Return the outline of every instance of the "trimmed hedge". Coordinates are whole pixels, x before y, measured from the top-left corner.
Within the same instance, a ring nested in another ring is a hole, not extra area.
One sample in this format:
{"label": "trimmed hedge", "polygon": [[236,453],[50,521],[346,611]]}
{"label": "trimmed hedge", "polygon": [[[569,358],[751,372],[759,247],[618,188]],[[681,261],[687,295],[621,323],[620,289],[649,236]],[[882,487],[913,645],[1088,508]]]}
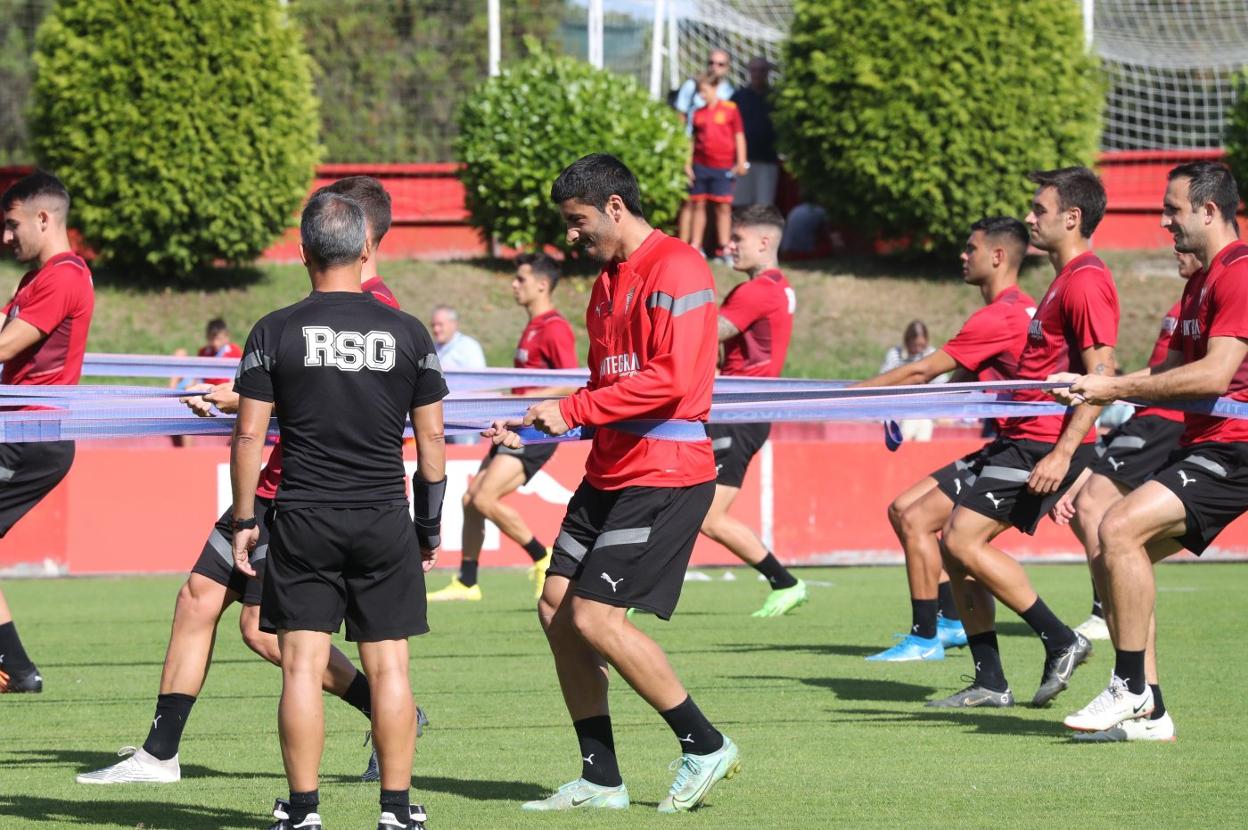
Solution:
{"label": "trimmed hedge", "polygon": [[1243,70],[1236,80],[1236,100],[1226,119],[1224,144],[1226,155],[1226,161],[1231,168],[1240,189],[1241,199],[1248,198],[1248,70]]}
{"label": "trimmed hedge", "polygon": [[550,244],[564,246],[565,226],[549,199],[550,187],[563,168],[580,157],[596,151],[617,155],[637,175],[648,220],[657,227],[673,222],[687,189],[684,169],[689,143],[676,113],[661,102],[652,101],[633,79],[597,69],[574,58],[551,56],[530,41],[531,56],[481,85],[464,102],[459,113],[460,134],[456,142],[456,158],[466,166],[461,176],[466,190],[470,221],[486,235],[515,248],[534,248]]}
{"label": "trimmed hedge", "polygon": [[905,240],[917,250],[950,250],[961,246],[971,222],[990,214],[1023,215],[1033,189],[1024,174],[1034,169],[1093,163],[1098,148],[1103,82],[1096,57],[1085,51],[1079,5],[1069,0],[872,0],[796,0],[790,39],[785,46],[785,77],[777,98],[776,119],[783,149],[806,197],[823,205],[836,222],[867,234]]}
{"label": "trimmed hedge", "polygon": [[64,179],[74,200],[73,221],[105,262],[123,279],[175,281],[186,278],[197,268],[219,261],[239,263],[254,259],[290,225],[310,183],[319,154],[317,107],[300,30],[289,21],[277,0],[60,0],[39,28],[36,40],[36,77],[31,131],[37,159]]}

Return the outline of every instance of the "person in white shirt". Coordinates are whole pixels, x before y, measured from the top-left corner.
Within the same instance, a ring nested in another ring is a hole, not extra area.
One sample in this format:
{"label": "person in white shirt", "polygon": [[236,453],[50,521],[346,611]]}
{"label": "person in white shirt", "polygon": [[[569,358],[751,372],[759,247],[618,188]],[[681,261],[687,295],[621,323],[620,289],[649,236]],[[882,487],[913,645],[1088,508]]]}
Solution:
{"label": "person in white shirt", "polygon": [[[455,309],[447,305],[438,305],[432,311],[430,329],[435,345],[435,350],[443,371],[451,369],[486,369],[486,360],[480,343],[475,339],[459,331],[459,315]],[[476,435],[450,435],[445,439],[448,444],[472,444],[477,442]]]}
{"label": "person in white shirt", "polygon": [[[903,344],[891,347],[887,352],[879,370],[880,375],[902,365],[920,360],[934,352],[935,348],[930,345],[930,339],[926,325],[920,320],[914,320],[907,325],[903,338]],[[903,439],[910,441],[931,441],[934,423],[931,419],[907,419],[900,423]],[[931,383],[946,383],[951,375],[946,374],[932,379]]]}

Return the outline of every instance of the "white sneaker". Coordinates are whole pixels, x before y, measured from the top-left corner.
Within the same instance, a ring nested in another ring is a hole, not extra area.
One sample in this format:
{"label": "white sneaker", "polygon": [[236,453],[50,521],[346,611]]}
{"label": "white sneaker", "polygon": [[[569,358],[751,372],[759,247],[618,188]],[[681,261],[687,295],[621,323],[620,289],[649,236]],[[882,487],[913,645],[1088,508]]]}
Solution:
{"label": "white sneaker", "polygon": [[1082,709],[1064,718],[1064,726],[1077,731],[1096,732],[1108,730],[1122,722],[1151,715],[1154,707],[1154,702],[1151,688],[1147,686],[1142,694],[1137,695],[1130,693],[1125,682],[1120,678],[1114,675],[1108,687]]}
{"label": "white sneaker", "polygon": [[1094,615],[1090,615],[1086,620],[1073,629],[1077,632],[1089,640],[1100,640],[1107,641],[1111,639],[1107,624],[1104,618]]}
{"label": "white sneaker", "polygon": [[1173,720],[1167,710],[1159,719],[1140,718],[1124,721],[1106,730],[1095,732],[1074,734],[1071,739],[1078,742],[1114,742],[1137,741],[1154,741],[1175,742],[1176,732]]}
{"label": "white sneaker", "polygon": [[117,754],[126,759],[111,766],[93,772],[76,775],[76,783],[85,784],[160,783],[172,783],[180,780],[180,769],[178,754],[167,760],[159,760],[143,749],[130,746],[121,748]]}

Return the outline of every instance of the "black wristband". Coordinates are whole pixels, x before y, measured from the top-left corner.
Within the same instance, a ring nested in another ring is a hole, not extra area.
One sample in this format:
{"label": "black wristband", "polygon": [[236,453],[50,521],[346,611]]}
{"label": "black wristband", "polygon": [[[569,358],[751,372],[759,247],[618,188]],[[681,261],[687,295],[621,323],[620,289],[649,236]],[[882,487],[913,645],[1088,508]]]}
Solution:
{"label": "black wristband", "polygon": [[252,529],[258,527],[258,520],[254,515],[253,517],[244,519],[232,518],[231,525],[234,531]]}
{"label": "black wristband", "polygon": [[413,476],[412,485],[414,526],[421,547],[427,549],[438,548],[441,543],[440,535],[442,510],[447,484],[446,478],[434,483],[426,482],[417,471]]}

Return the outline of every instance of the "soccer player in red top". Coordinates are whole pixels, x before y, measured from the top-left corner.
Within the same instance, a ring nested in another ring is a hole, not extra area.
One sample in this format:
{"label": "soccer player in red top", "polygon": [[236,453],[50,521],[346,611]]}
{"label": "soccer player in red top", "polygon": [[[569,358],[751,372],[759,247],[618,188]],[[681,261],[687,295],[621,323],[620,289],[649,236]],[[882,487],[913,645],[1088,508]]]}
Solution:
{"label": "soccer player in red top", "polygon": [[[1004,419],[1000,437],[984,451],[981,470],[969,490],[964,491],[943,532],[944,563],[960,606],[976,674],[971,685],[949,697],[928,703],[938,707],[1009,706],[1014,701],[1000,661],[995,630],[995,606],[981,594],[967,594],[967,577],[1021,616],[1041,639],[1046,656],[1040,685],[1032,700],[1033,706],[1043,706],[1065,689],[1075,668],[1090,655],[1091,643],[1060,620],[1036,593],[1021,565],[991,542],[1010,526],[1030,534],[1094,458],[1094,424],[1100,407],[1081,404],[1060,415]],[[1019,380],[1044,380],[1056,371],[1079,370],[1112,375],[1119,317],[1118,294],[1106,265],[1090,251],[1090,237],[1104,214],[1107,196],[1096,174],[1080,166],[1030,174],[1037,187],[1027,221],[1032,243],[1048,253],[1057,275],[1036,308],[1019,361]],[[1015,395],[1021,400],[1051,400],[1046,393],[1032,391]]]}
{"label": "soccer player in red top", "polygon": [[[504,503],[504,497],[530,481],[555,453],[557,443],[528,445],[515,449],[500,445],[493,445],[463,497],[462,559],[458,576],[449,585],[428,595],[428,601],[480,600],[483,594],[478,581],[478,565],[487,519],[523,548],[533,561],[529,576],[535,583],[535,597],[540,597],[550,559],[549,549],[533,535],[518,511]],[[529,320],[519,339],[514,358],[514,367],[524,369],[570,369],[578,366],[574,334],[570,324],[554,306],[552,296],[561,275],[559,264],[547,254],[532,253],[518,255],[512,285],[514,299],[528,314]],[[515,394],[547,395],[564,394],[568,390],[553,387],[533,389],[512,389]]]}
{"label": "soccer player in red top", "polygon": [[[231,341],[228,326],[223,318],[215,318],[207,323],[205,334],[207,343],[197,351],[197,356],[204,357],[238,358],[242,357],[242,349],[236,344]],[[207,378],[202,382],[214,386],[230,382],[230,378]]]}
{"label": "soccer player in red top", "polygon": [[[4,223],[3,240],[18,262],[31,266],[4,309],[4,320],[0,335],[0,383],[20,385],[77,384],[80,378],[86,343],[94,307],[94,294],[90,270],[82,259],[72,252],[66,229],[71,199],[63,184],[51,173],[37,171],[15,182],[0,198]],[[0,538],[4,535],[66,476],[73,461],[75,447],[72,441],[0,444]],[[42,677],[24,649],[5,598],[0,591],[0,692],[42,692]]]}
{"label": "soccer player in red top", "polygon": [[[666,619],[674,612],[697,533],[714,495],[715,457],[702,427],[710,413],[717,350],[715,290],[710,268],[691,248],[653,228],[644,219],[637,180],[621,161],[604,153],[580,158],[560,174],[550,192],[568,227],[568,241],[604,265],[587,306],[590,378],[587,386],[568,397],[531,406],[523,421],[557,437],[575,426],[595,428],[585,478],[570,501],[538,608],[580,748],[581,775],[546,799],[524,803],[526,811],[628,807],[629,797],[618,770],[608,706],[608,663],[669,723],[682,753],[672,788],[659,805],[659,812],[681,812],[699,805],[716,782],[735,773],[739,766],[737,746],[712,725],[682,686],[661,648],[625,617],[633,606]],[[519,446],[512,423],[499,422],[485,433],[496,442]]]}
{"label": "soccer player in red top", "polygon": [[[1093,577],[1094,594],[1091,615],[1074,629],[1091,640],[1110,640],[1104,616],[1101,588],[1095,578],[1099,566],[1094,564],[1100,553],[1097,531],[1106,511],[1126,494],[1137,488],[1165,466],[1183,431],[1184,413],[1178,410],[1151,406],[1137,410],[1130,419],[1102,437],[1098,457],[1089,467],[1087,480],[1062,499],[1063,503],[1072,503],[1075,524],[1086,552]],[[1163,318],[1159,335],[1148,363],[1149,368],[1161,365],[1169,353],[1170,342],[1178,322],[1181,302],[1177,301]],[[1178,270],[1182,279],[1188,280],[1202,269],[1200,262],[1193,254],[1177,253]]]}
{"label": "soccer player in red top", "polygon": [[[1185,430],[1166,467],[1109,508],[1099,527],[1098,583],[1106,588],[1107,618],[1117,657],[1109,686],[1081,710],[1065,718],[1066,727],[1095,734],[1128,727],[1123,723],[1150,715],[1161,703],[1156,677],[1153,625],[1155,594],[1153,564],[1185,548],[1199,556],[1248,506],[1248,420],[1192,411],[1185,414]],[[1195,254],[1205,269],[1188,280],[1182,297],[1180,318],[1165,362],[1123,378],[1084,376],[1074,380],[1063,399],[1101,404],[1124,398],[1163,402],[1222,397],[1248,402],[1248,246],[1237,238],[1236,213],[1241,198],[1233,175],[1223,164],[1196,161],[1170,170],[1161,223],[1172,233],[1176,251]]]}
{"label": "soccer player in red top", "polygon": [[748,168],[743,122],[736,104],[718,97],[718,82],[708,73],[698,77],[698,91],[707,104],[693,113],[693,140],[686,173],[690,183],[691,218],[689,243],[701,250],[706,230],[706,204],[713,205],[716,233],[715,257],[724,259],[723,248],[730,236],[734,184],[736,177],[744,175]]}
{"label": "soccer player in red top", "polygon": [[[791,336],[796,295],[778,266],[777,256],[785,219],[773,205],[752,205],[735,211],[729,248],[735,270],[744,272],[751,277],[731,290],[719,310],[718,333],[723,349],[720,370],[723,376],[780,377]],[[717,470],[715,497],[700,530],[765,576],[772,589],[756,617],[782,616],[807,601],[807,586],[782,565],[748,526],[728,514],[739,491],[751,460],[767,441],[771,424],[708,424]]]}
{"label": "soccer player in red top", "polygon": [[[78,784],[166,783],[180,781],[179,747],[183,729],[207,677],[220,618],[234,601],[242,604],[239,620],[240,635],[248,647],[270,663],[281,666],[276,635],[260,631],[261,588],[268,552],[268,513],[281,479],[281,444],[274,445],[255,494],[261,537],[250,562],[258,575],[251,577],[236,568],[232,555],[233,507],[227,508],[214,525],[189,576],[177,595],[172,626],[151,727],[143,746],[117,764],[77,776]],[[324,188],[352,198],[363,206],[373,253],[391,225],[390,198],[380,183],[370,177],[358,176],[340,180]],[[371,690],[366,676],[336,647],[323,680],[324,689],[348,702],[368,718],[371,710]],[[185,400],[198,415],[211,416],[213,406],[226,413],[237,412],[239,398],[231,382],[213,387],[191,387],[206,393]],[[375,255],[365,263],[361,289],[383,303],[398,308],[397,300],[376,274]],[[378,780],[375,752],[362,779],[369,781]]]}
{"label": "soccer player in red top", "polygon": [[[1013,217],[986,217],[973,224],[961,257],[963,282],[978,288],[986,305],[971,315],[952,339],[928,356],[855,385],[861,387],[921,384],[953,371],[958,380],[998,380],[1015,378],[1036,302],[1018,287],[1018,275],[1029,245],[1027,226]],[[968,491],[980,473],[985,452],[981,449],[938,469],[904,491],[888,507],[888,517],[903,547],[910,590],[912,617],[909,633],[893,646],[865,659],[876,661],[901,662],[944,659],[946,648],[966,646],[967,638],[948,576],[942,571],[939,535],[964,491]]]}

